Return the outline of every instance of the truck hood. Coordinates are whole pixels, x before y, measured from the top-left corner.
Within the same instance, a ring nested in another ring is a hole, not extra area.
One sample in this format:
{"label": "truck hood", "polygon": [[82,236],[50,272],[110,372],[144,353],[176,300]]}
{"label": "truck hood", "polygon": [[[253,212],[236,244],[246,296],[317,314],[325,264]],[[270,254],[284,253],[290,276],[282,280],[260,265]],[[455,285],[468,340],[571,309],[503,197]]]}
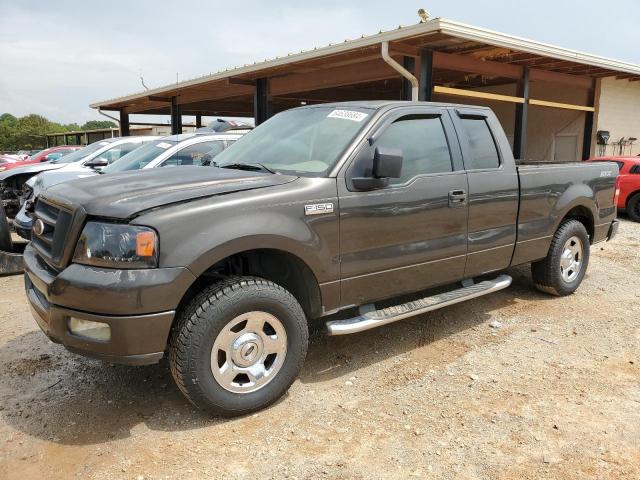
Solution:
{"label": "truck hood", "polygon": [[134,217],[147,210],[167,205],[189,201],[212,196],[285,184],[295,180],[295,176],[197,166],[189,167],[169,167],[101,175],[76,180],[53,186],[41,194],[41,198],[46,198],[73,208],[82,207],[88,215],[110,218],[126,219]]}
{"label": "truck hood", "polygon": [[0,173],[0,181],[4,180],[11,177],[15,175],[24,174],[36,174],[45,171],[53,170],[58,169],[64,166],[64,164],[58,164],[47,162],[43,162],[41,163],[31,164],[10,169]]}
{"label": "truck hood", "polygon": [[43,172],[33,178],[27,183],[32,182],[33,198],[35,198],[48,188],[61,183],[77,179],[90,177],[98,175],[98,173],[91,169],[86,169],[78,171],[67,171],[63,169],[62,170],[48,171]]}

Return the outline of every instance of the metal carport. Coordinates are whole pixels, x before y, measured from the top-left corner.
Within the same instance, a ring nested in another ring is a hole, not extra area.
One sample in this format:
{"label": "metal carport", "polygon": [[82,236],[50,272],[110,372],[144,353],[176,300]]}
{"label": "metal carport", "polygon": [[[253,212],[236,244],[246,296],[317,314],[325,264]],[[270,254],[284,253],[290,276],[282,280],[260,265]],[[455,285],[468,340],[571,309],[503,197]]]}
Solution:
{"label": "metal carport", "polygon": [[[181,132],[182,115],[194,115],[198,124],[202,116],[254,116],[257,125],[276,112],[304,104],[367,99],[411,99],[411,84],[382,57],[386,41],[391,56],[417,78],[420,100],[439,100],[488,105],[494,108],[508,133],[517,157],[527,158],[527,149],[540,139],[547,139],[550,114],[560,126],[573,122],[581,122],[579,157],[587,158],[594,149],[594,117],[597,113],[599,78],[608,77],[640,81],[640,66],[549,45],[443,19],[437,18],[431,21],[342,42],[203,76],[198,78],[115,99],[93,103],[92,109],[119,111],[122,135],[129,135],[130,114],[170,115],[173,133]],[[542,144],[536,151],[549,148]]]}

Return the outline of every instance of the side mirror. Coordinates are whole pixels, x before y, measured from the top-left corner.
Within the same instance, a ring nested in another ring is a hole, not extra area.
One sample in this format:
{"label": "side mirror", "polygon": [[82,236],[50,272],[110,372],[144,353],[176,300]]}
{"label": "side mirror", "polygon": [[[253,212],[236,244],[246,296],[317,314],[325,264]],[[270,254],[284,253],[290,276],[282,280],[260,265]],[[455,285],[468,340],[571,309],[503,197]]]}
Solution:
{"label": "side mirror", "polygon": [[91,168],[97,169],[106,167],[109,163],[107,159],[103,157],[97,157],[90,161],[85,164],[87,166]]}
{"label": "side mirror", "polygon": [[373,159],[372,173],[371,177],[359,177],[351,179],[353,186],[358,190],[372,190],[386,187],[389,183],[389,178],[400,178],[402,170],[403,156],[401,149],[396,149],[381,147],[376,147]]}
{"label": "side mirror", "polygon": [[403,157],[402,150],[382,147],[376,147],[374,155],[373,168],[373,176],[377,178],[400,178],[402,173]]}

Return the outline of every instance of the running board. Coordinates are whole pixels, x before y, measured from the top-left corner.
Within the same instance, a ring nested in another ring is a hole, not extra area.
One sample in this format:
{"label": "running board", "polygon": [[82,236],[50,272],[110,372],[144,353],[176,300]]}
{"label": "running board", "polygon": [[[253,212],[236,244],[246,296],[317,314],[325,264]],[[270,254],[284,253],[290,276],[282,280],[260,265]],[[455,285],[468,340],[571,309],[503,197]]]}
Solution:
{"label": "running board", "polygon": [[377,310],[372,310],[355,317],[347,319],[330,321],[326,322],[326,327],[329,335],[343,335],[355,333],[371,329],[417,315],[492,293],[506,288],[512,284],[512,278],[507,275],[501,275],[495,279],[484,281],[444,293],[422,298],[414,301]]}

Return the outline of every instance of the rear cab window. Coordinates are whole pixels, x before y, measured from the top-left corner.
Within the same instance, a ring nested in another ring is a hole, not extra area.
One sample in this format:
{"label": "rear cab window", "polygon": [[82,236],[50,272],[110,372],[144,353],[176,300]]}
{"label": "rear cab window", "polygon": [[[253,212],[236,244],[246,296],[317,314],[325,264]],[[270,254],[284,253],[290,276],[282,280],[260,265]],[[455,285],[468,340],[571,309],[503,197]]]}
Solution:
{"label": "rear cab window", "polygon": [[465,169],[472,170],[497,169],[501,164],[498,149],[494,137],[488,124],[486,118],[476,117],[467,117],[463,116],[460,120],[466,134],[469,147],[469,151],[464,159]]}

